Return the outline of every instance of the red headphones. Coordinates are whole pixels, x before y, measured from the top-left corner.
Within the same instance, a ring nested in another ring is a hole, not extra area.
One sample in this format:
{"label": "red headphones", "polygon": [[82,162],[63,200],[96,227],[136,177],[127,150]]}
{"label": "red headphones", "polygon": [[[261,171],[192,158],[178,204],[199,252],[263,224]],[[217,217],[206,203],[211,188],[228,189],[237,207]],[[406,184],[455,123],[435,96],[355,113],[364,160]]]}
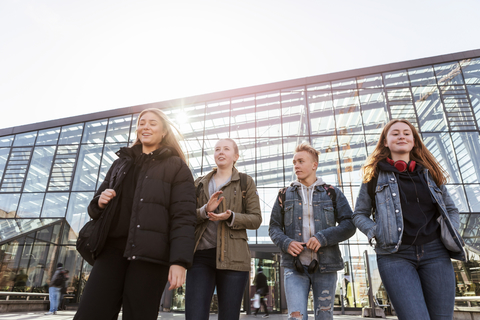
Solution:
{"label": "red headphones", "polygon": [[409,172],[413,172],[415,168],[416,164],[416,162],[412,160],[408,162],[408,165],[405,161],[401,160],[395,161],[395,162],[391,159],[387,157],[386,159],[388,163],[394,166],[398,171],[403,172],[404,172],[408,169]]}

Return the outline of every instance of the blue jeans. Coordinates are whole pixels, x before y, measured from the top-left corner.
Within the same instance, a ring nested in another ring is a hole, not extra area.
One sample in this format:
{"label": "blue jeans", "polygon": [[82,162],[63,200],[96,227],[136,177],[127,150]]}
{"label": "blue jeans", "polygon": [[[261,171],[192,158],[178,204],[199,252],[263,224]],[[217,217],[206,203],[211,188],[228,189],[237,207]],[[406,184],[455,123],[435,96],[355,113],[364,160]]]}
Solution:
{"label": "blue jeans", "polygon": [[417,246],[401,245],[397,253],[382,255],[377,255],[377,264],[383,283],[395,309],[399,319],[416,320],[438,320],[442,319],[449,320],[453,318],[455,294],[455,277],[453,267],[449,254],[439,238],[426,244]]}
{"label": "blue jeans", "polygon": [[52,312],[56,312],[58,309],[58,307],[60,299],[60,292],[61,288],[49,286],[49,292],[50,310],[48,311]]}
{"label": "blue jeans", "polygon": [[185,309],[186,320],[208,320],[211,302],[215,287],[217,287],[218,309],[218,320],[234,320],[239,318],[242,299],[246,286],[249,275],[248,271],[221,270],[216,268],[216,249],[199,250],[195,253],[192,267],[187,272],[186,284]]}
{"label": "blue jeans", "polygon": [[285,282],[285,291],[289,316],[289,320],[297,319],[297,317],[292,317],[292,313],[299,312],[303,316],[303,320],[308,320],[307,305],[309,292],[311,287],[313,292],[315,316],[315,320],[333,320],[333,315],[334,301],[337,277],[337,272],[320,273],[319,269],[313,274],[308,274],[308,267],[304,266],[304,273],[300,273],[294,269],[285,268],[284,274]]}

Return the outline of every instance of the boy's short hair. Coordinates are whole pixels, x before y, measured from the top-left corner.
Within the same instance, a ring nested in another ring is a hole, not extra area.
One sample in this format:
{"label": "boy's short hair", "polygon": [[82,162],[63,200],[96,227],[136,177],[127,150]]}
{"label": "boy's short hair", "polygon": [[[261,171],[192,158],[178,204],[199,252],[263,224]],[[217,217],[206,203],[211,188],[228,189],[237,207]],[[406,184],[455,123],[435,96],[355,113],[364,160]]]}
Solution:
{"label": "boy's short hair", "polygon": [[319,154],[321,153],[314,148],[307,142],[303,142],[295,148],[295,153],[301,152],[304,151],[308,152],[311,156],[313,161],[317,163],[319,162]]}

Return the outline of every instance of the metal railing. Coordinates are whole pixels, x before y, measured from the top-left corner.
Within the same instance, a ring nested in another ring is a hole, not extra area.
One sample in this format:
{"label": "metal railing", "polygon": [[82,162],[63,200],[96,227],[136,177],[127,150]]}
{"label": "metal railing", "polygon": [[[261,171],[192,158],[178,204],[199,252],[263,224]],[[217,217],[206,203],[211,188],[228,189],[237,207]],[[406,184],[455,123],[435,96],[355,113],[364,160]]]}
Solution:
{"label": "metal railing", "polygon": [[17,297],[25,297],[25,299],[12,299],[15,300],[30,301],[31,296],[32,297],[43,298],[43,300],[48,300],[49,294],[47,293],[40,293],[22,292],[0,292],[0,297],[5,297],[7,298],[3,301],[11,301],[10,297],[14,296]]}

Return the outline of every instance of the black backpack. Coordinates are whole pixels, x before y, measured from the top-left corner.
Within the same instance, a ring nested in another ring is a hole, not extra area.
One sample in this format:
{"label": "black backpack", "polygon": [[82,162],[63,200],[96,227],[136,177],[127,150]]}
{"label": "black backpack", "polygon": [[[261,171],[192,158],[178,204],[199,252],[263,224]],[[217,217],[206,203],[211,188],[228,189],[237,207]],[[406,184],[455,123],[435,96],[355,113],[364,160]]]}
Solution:
{"label": "black backpack", "polygon": [[368,194],[371,200],[372,211],[372,215],[374,222],[375,220],[376,206],[375,195],[376,185],[377,187],[378,176],[377,176],[375,177],[374,177],[369,181],[367,186]]}
{"label": "black backpack", "polygon": [[[332,201],[333,205],[334,213],[336,210],[336,192],[333,186],[326,184],[322,185],[322,186],[325,190]],[[281,208],[282,212],[283,215],[284,213],[284,203],[286,198],[286,194],[285,194],[288,187],[283,187],[285,188],[280,189],[278,195],[279,204]]]}
{"label": "black backpack", "polygon": [[[242,213],[246,213],[246,199],[247,179],[247,174],[246,174],[239,172],[240,180],[240,184],[242,196]],[[196,196],[197,204],[199,203],[199,199],[203,183],[199,183],[196,188]]]}

